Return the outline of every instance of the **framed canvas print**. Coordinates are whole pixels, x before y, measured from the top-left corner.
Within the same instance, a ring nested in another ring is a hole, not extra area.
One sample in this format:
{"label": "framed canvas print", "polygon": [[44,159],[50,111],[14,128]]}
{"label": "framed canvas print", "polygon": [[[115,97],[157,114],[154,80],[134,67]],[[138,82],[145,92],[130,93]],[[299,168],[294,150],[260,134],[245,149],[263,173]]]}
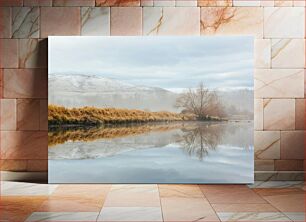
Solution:
{"label": "framed canvas print", "polygon": [[253,38],[246,36],[218,37],[54,37],[48,39],[48,85],[49,89],[48,112],[48,133],[49,183],[56,183],[252,183],[254,179],[253,134],[254,105],[253,78]]}

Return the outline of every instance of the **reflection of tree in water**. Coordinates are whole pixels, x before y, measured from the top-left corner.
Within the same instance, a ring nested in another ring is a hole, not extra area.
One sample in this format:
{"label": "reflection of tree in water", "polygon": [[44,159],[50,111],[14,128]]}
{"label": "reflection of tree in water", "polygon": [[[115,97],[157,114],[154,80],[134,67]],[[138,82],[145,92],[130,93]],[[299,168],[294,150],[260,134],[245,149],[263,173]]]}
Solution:
{"label": "reflection of tree in water", "polygon": [[183,150],[191,156],[195,156],[200,159],[198,160],[203,160],[204,157],[208,155],[210,149],[211,150],[215,150],[221,140],[221,135],[223,134],[224,128],[225,127],[221,127],[210,125],[198,125],[192,128],[185,128],[183,129],[184,135],[183,133],[182,139],[180,143],[182,146]]}

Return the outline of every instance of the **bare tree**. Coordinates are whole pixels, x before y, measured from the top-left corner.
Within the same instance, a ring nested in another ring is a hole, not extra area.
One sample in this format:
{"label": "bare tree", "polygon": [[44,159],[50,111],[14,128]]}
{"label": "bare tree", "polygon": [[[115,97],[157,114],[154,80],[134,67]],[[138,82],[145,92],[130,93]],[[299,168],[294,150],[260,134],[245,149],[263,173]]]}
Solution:
{"label": "bare tree", "polygon": [[176,102],[175,106],[179,108],[183,108],[185,112],[191,113],[197,116],[198,119],[203,120],[207,118],[209,116],[220,116],[222,112],[222,107],[219,101],[218,94],[217,96],[216,92],[212,91],[205,87],[203,83],[201,82],[198,87],[199,88],[193,89],[189,88],[187,92],[181,94],[176,101]]}

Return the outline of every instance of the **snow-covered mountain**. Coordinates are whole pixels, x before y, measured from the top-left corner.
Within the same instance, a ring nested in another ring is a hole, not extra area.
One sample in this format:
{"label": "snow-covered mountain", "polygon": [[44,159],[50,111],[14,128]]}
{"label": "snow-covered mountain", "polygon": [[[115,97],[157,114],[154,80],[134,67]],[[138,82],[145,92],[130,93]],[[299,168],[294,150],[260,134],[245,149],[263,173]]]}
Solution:
{"label": "snow-covered mountain", "polygon": [[142,86],[137,86],[116,80],[93,75],[89,75],[49,74],[49,103],[52,104],[61,105],[67,107],[81,107],[85,106],[106,107],[110,107],[147,110],[154,111],[160,111],[164,110],[171,111],[178,111],[174,106],[178,94],[169,91],[161,88]]}

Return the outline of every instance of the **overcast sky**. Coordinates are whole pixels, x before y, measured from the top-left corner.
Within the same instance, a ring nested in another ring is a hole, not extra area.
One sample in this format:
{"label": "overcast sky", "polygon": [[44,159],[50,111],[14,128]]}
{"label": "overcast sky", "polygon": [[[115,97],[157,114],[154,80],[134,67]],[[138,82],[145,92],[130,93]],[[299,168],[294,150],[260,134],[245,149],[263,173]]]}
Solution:
{"label": "overcast sky", "polygon": [[49,37],[49,74],[55,73],[68,74],[92,74],[124,81],[133,84],[160,87],[175,91],[184,88],[194,87],[202,81],[209,88],[253,88],[253,37],[243,37],[233,36],[231,37]]}

